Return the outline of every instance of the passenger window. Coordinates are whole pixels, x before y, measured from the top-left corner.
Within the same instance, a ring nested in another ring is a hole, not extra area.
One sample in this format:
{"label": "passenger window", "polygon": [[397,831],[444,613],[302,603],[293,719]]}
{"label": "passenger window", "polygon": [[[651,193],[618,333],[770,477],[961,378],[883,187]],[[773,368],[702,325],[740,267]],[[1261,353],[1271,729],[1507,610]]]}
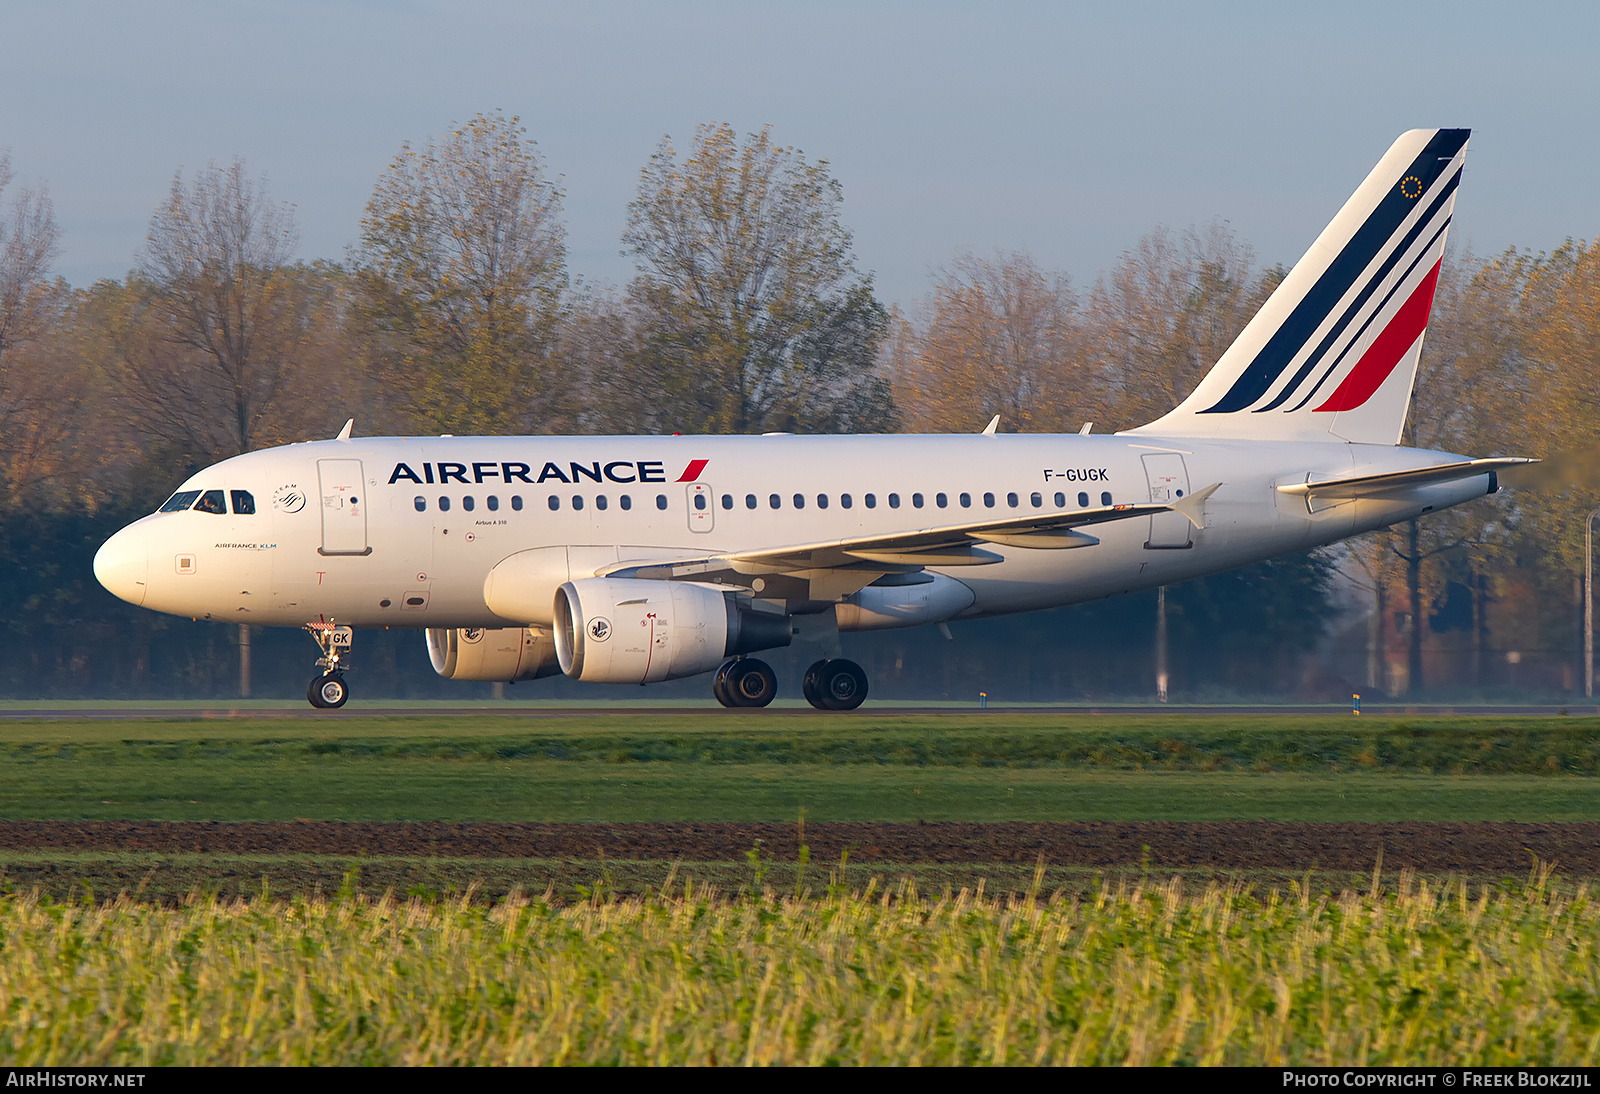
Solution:
{"label": "passenger window", "polygon": [[548,497],[548,507],[550,511],[558,511],[560,508],[560,500],[558,496],[552,495]]}
{"label": "passenger window", "polygon": [[511,508],[515,511],[521,511],[523,508],[523,498],[519,495],[513,495],[511,499]]}
{"label": "passenger window", "polygon": [[900,496],[896,493],[890,493],[887,498],[889,507],[892,509],[898,509],[900,505]]}
{"label": "passenger window", "polygon": [[916,508],[920,508],[924,507],[924,496],[920,493],[914,493],[912,496],[912,505]]}
{"label": "passenger window", "polygon": [[777,494],[773,494],[769,496],[769,507],[774,510],[777,510],[781,508],[781,497]]}
{"label": "passenger window", "polygon": [[705,494],[696,494],[693,499],[693,503],[696,510],[703,511],[707,509],[707,500]]}
{"label": "passenger window", "polygon": [[1038,508],[1043,505],[1043,499],[1041,493],[1035,492],[1030,495],[1030,502],[1033,507]]}
{"label": "passenger window", "polygon": [[486,500],[486,506],[489,511],[498,511],[499,507],[499,501],[498,497],[494,495],[489,495]]}
{"label": "passenger window", "polygon": [[1109,492],[1103,492],[1101,495],[1101,505],[1110,507],[1113,503],[1112,494]]}
{"label": "passenger window", "polygon": [[1080,492],[1077,497],[1078,505],[1085,508],[1089,507],[1090,501],[1089,496],[1087,492]]}
{"label": "passenger window", "polygon": [[462,506],[464,511],[471,512],[475,510],[475,500],[473,496],[469,495],[462,498]]}
{"label": "passenger window", "polygon": [[182,511],[189,509],[200,495],[200,491],[181,491],[174,494],[158,511],[164,513]]}
{"label": "passenger window", "polygon": [[666,510],[668,507],[668,500],[666,495],[662,494],[658,494],[656,498],[656,505],[659,510]]}
{"label": "passenger window", "polygon": [[748,494],[745,499],[746,509],[753,510],[758,507],[758,500],[756,495],[752,494]]}
{"label": "passenger window", "polygon": [[584,498],[578,494],[572,497],[572,508],[576,511],[581,511],[584,507]]}
{"label": "passenger window", "polygon": [[227,509],[222,490],[211,490],[204,492],[194,506],[195,511],[218,515],[226,515]]}
{"label": "passenger window", "polygon": [[425,512],[427,508],[426,498],[422,496],[418,496],[414,498],[414,508],[419,512]]}
{"label": "passenger window", "polygon": [[446,496],[440,496],[438,500],[439,509],[443,512],[448,512],[450,509],[450,499]]}
{"label": "passenger window", "polygon": [[619,500],[620,506],[623,510],[631,510],[631,495],[625,495],[627,494],[621,496]]}
{"label": "passenger window", "polygon": [[1017,493],[1013,492],[1009,492],[1007,495],[1007,503],[1009,507],[1016,508],[1019,504],[1019,498]]}
{"label": "passenger window", "polygon": [[948,496],[944,493],[936,493],[935,500],[936,506],[940,508],[946,508],[948,505]]}
{"label": "passenger window", "polygon": [[722,507],[726,510],[731,510],[734,506],[734,501],[733,496],[725,493],[722,497]]}
{"label": "passenger window", "polygon": [[995,495],[987,491],[983,496],[983,502],[985,507],[992,508],[995,506]]}
{"label": "passenger window", "polygon": [[805,505],[804,495],[796,493],[793,497],[793,504],[796,509],[803,509]]}
{"label": "passenger window", "polygon": [[230,492],[234,514],[239,515],[253,515],[256,511],[253,496],[249,492],[241,490],[234,490]]}
{"label": "passenger window", "polygon": [[959,495],[959,503],[962,508],[970,508],[972,504],[971,495],[964,492]]}
{"label": "passenger window", "polygon": [[1067,503],[1065,494],[1062,492],[1056,492],[1054,499],[1054,504],[1058,509],[1065,508]]}
{"label": "passenger window", "polygon": [[876,508],[877,500],[875,494],[871,493],[867,493],[864,498],[866,508],[871,509]]}
{"label": "passenger window", "polygon": [[824,509],[828,508],[829,502],[828,496],[825,494],[819,494],[817,497],[817,504],[819,509]]}
{"label": "passenger window", "polygon": [[603,511],[608,509],[608,499],[606,495],[598,495],[595,499],[595,505],[597,509]]}
{"label": "passenger window", "polygon": [[853,500],[852,495],[848,493],[845,493],[840,495],[840,504],[843,509],[850,509],[853,505]]}

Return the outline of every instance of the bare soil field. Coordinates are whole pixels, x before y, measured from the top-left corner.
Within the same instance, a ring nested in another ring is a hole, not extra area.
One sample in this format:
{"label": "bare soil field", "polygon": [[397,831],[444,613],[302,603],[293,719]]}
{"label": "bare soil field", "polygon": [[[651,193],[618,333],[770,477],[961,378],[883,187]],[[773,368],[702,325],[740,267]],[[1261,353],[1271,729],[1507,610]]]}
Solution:
{"label": "bare soil field", "polygon": [[[1035,864],[1076,867],[1209,868],[1227,870],[1371,870],[1381,850],[1385,870],[1409,868],[1424,873],[1504,874],[1525,872],[1536,857],[1569,877],[1600,877],[1600,823],[1288,823],[1260,822],[917,823],[818,823],[805,825],[804,838],[813,863],[837,862],[844,853],[856,864]],[[609,823],[605,824],[264,822],[0,821],[0,852],[72,852],[345,857],[742,862],[754,847],[770,862],[793,862],[798,858],[801,832],[795,823]]]}

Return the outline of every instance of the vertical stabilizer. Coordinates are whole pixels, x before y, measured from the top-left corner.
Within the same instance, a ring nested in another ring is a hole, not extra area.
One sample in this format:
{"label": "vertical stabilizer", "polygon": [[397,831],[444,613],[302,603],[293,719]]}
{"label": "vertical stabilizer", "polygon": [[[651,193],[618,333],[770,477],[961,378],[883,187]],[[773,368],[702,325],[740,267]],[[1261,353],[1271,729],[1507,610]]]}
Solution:
{"label": "vertical stabilizer", "polygon": [[1189,397],[1165,417],[1128,432],[1136,434],[1271,440],[1340,440],[1357,443],[1398,444],[1404,425],[1424,332],[1428,321],[1469,133],[1467,129],[1424,129],[1403,133]]}

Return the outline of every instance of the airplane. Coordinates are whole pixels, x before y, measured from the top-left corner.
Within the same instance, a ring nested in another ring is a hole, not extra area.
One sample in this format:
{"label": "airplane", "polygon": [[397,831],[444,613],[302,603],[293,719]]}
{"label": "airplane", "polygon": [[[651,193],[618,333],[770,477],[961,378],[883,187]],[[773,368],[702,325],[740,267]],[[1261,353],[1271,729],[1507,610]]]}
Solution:
{"label": "airplane", "polygon": [[750,654],[812,640],[826,654],[806,670],[800,691],[818,710],[854,710],[870,690],[862,667],[839,655],[839,634],[1033,611],[1165,585],[1316,547],[1497,492],[1499,470],[1532,460],[1471,457],[1399,446],[1470,130],[1426,128],[1401,135],[1193,392],[1163,418],[1114,434],[999,434],[996,423],[972,435],[429,437],[356,438],[349,422],[336,438],[244,453],[192,475],[160,508],[111,536],[95,556],[95,576],[112,593],[138,606],[199,619],[307,628],[321,649],[307,699],[319,709],[344,705],[354,628],[423,629],[433,669],[451,680],[514,681],[561,674],[585,682],[641,684],[712,673],[712,695],[725,707],[766,707],[779,689],[772,667]]}

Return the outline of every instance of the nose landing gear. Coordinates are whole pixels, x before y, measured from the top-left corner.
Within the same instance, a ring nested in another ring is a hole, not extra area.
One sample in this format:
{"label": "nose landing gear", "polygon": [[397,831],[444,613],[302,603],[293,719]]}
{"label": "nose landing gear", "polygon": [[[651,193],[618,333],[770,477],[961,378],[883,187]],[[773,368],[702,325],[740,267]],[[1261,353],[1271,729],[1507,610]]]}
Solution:
{"label": "nose landing gear", "polygon": [[343,706],[349,698],[349,687],[344,678],[347,667],[342,660],[354,641],[351,627],[319,622],[307,624],[305,628],[317,643],[323,654],[314,664],[324,672],[308,684],[307,697],[312,706],[321,709],[335,709]]}

